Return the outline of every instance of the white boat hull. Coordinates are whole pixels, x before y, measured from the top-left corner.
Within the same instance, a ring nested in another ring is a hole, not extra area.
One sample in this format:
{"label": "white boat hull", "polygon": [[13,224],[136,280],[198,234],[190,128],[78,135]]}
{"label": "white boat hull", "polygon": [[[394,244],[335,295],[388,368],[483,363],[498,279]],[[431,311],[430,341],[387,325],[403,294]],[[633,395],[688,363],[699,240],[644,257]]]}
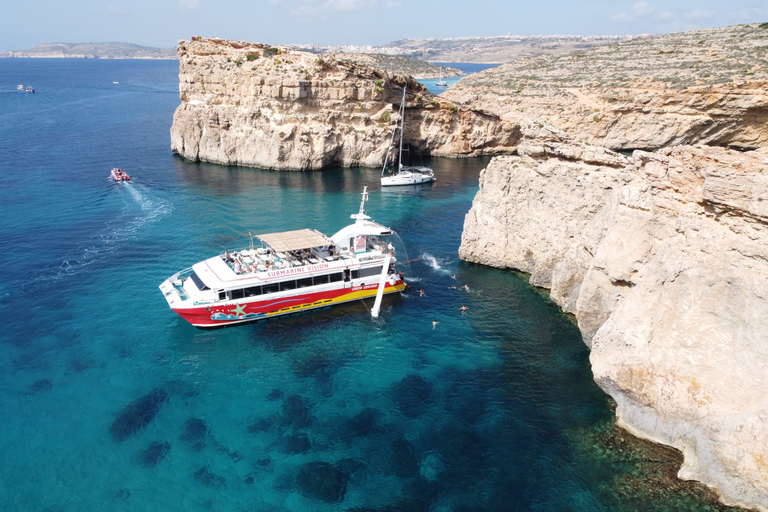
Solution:
{"label": "white boat hull", "polygon": [[391,186],[410,185],[427,183],[436,181],[431,169],[425,168],[419,168],[419,170],[415,170],[413,171],[405,169],[396,174],[381,177],[381,186]]}

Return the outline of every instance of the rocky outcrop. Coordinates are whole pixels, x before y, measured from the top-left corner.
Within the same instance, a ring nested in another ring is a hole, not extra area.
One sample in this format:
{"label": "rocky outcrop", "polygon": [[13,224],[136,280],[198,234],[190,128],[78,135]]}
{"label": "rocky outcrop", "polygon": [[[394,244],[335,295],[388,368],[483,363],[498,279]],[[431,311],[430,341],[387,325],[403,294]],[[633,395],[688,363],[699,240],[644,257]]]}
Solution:
{"label": "rocky outcrop", "polygon": [[332,166],[381,166],[390,144],[404,85],[408,87],[404,138],[417,152],[447,156],[472,156],[510,152],[521,135],[516,125],[501,121],[498,116],[457,107],[448,101],[435,97],[413,79],[406,76],[394,76],[351,59],[268,46],[260,44],[216,39],[193,38],[179,43],[181,104],[175,112],[171,134],[172,149],[188,159],[231,165],[241,165],[284,170],[312,170]]}
{"label": "rocky outcrop", "polygon": [[497,157],[481,174],[479,191],[465,220],[460,256],[468,261],[529,272],[533,284],[551,289],[551,298],[575,315],[586,342],[591,346],[591,361],[595,380],[617,403],[617,422],[635,435],[679,448],[686,458],[678,476],[701,481],[716,489],[726,503],[768,510],[768,345],[768,164],[765,153],[741,153],[722,148],[682,146],[651,153],[636,150],[631,157],[578,142],[552,127],[530,122],[525,129],[518,156]]}
{"label": "rocky outcrop", "polygon": [[768,24],[753,24],[631,39],[564,55],[543,56],[517,61],[464,78],[441,96],[460,104],[499,115],[509,122],[521,124],[528,119],[540,119],[567,132],[576,139],[616,150],[653,149],[684,144],[704,144],[749,149],[768,147],[768,78],[764,57],[768,39]]}

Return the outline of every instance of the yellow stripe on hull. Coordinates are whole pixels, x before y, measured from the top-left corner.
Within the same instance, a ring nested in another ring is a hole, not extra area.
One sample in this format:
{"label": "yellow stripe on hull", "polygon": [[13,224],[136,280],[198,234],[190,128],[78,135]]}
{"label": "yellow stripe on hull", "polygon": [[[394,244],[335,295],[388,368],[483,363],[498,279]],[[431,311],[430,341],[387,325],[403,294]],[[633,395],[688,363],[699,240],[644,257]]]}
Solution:
{"label": "yellow stripe on hull", "polygon": [[[351,301],[360,300],[376,296],[377,292],[377,287],[372,289],[363,289],[341,295],[335,298],[297,305],[266,313],[266,317],[281,315],[293,312],[324,307]],[[392,286],[386,286],[384,290],[384,294],[405,290],[406,284],[400,284]]]}

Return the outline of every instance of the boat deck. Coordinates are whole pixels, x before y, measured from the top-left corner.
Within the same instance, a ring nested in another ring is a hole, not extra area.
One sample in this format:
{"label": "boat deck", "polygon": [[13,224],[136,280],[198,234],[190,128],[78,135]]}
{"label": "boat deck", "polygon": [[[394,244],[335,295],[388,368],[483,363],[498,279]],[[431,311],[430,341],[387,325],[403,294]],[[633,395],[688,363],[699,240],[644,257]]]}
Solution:
{"label": "boat deck", "polygon": [[286,269],[342,260],[363,262],[373,259],[381,258],[385,255],[386,247],[382,244],[370,244],[363,253],[346,250],[332,252],[326,249],[320,250],[316,248],[303,250],[278,252],[271,249],[262,248],[241,250],[223,254],[220,256],[237,275],[246,275],[269,271]]}

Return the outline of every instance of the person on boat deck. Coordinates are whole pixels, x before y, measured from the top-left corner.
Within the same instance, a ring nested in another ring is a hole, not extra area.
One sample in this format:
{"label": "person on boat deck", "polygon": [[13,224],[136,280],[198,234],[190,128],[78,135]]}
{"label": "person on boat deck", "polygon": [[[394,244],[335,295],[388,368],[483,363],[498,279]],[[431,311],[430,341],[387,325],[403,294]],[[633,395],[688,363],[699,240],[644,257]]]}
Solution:
{"label": "person on boat deck", "polygon": [[242,272],[242,268],[240,263],[239,260],[235,260],[234,265],[234,270],[236,274],[240,274]]}
{"label": "person on boat deck", "polygon": [[388,250],[390,255],[394,255],[394,248],[391,242],[389,242],[387,246]]}
{"label": "person on boat deck", "polygon": [[332,256],[334,255],[334,251],[335,249],[334,245],[330,245],[328,251],[329,249],[329,255]]}

